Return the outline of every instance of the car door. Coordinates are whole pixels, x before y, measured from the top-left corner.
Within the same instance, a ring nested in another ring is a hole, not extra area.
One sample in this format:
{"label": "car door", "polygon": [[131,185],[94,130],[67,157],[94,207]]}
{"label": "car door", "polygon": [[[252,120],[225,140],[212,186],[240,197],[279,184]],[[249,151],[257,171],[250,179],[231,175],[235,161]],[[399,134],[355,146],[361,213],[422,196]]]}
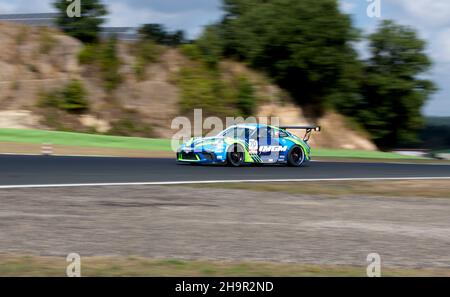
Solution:
{"label": "car door", "polygon": [[279,138],[277,135],[277,130],[271,127],[263,127],[259,132],[259,137],[258,141],[259,145],[259,156],[263,163],[274,163],[278,162],[280,151],[280,147]]}

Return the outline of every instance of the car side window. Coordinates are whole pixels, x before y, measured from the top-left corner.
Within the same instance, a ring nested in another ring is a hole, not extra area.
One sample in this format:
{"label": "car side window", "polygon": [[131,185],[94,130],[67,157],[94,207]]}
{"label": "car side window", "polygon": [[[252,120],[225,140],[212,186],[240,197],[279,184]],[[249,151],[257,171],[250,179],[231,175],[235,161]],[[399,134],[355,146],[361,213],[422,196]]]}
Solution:
{"label": "car side window", "polygon": [[246,134],[249,135],[249,133],[248,129],[242,128],[235,128],[227,130],[226,130],[223,135],[224,137],[240,139],[244,139],[246,138]]}
{"label": "car side window", "polygon": [[230,129],[226,130],[223,134],[224,137],[232,138],[236,137],[234,136],[237,135],[237,129],[235,128]]}

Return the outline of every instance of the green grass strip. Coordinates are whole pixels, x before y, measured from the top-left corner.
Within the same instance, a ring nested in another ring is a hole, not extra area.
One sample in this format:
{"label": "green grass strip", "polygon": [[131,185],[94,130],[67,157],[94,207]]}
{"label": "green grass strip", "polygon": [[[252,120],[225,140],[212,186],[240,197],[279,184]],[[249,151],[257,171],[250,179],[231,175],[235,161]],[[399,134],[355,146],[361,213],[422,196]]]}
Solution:
{"label": "green grass strip", "polygon": [[54,145],[60,145],[84,147],[120,148],[121,149],[134,149],[154,151],[170,151],[170,140],[162,139],[151,139],[135,137],[127,137],[103,135],[87,134],[67,132],[62,132],[38,130],[6,129],[0,129],[0,142],[33,143],[41,144],[44,143],[50,143]]}
{"label": "green grass strip", "polygon": [[313,157],[326,157],[349,158],[356,158],[379,159],[426,159],[421,157],[409,156],[402,155],[395,153],[390,152],[372,151],[353,150],[335,149],[314,149],[313,147],[312,151]]}

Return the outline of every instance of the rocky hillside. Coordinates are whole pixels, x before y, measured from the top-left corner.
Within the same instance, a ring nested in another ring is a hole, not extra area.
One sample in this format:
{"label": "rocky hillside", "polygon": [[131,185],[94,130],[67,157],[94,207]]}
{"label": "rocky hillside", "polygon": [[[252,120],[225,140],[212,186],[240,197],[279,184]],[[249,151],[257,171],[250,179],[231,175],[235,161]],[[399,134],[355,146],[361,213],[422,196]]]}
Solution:
{"label": "rocky hillside", "polygon": [[[158,47],[157,58],[146,64],[143,70],[137,75],[136,66],[139,58],[136,54],[135,45],[127,42],[118,42],[117,51],[120,62],[118,70],[120,81],[114,89],[106,89],[98,72],[98,68],[88,64],[80,63],[79,53],[84,49],[80,42],[53,29],[29,27],[24,25],[5,23],[0,23],[0,111],[0,127],[52,129],[159,137],[171,137],[176,131],[169,129],[173,117],[183,114],[180,105],[183,95],[177,80],[180,71],[197,63],[177,49]],[[255,116],[280,116],[282,124],[304,124],[309,122],[303,115],[302,110],[293,104],[284,92],[262,75],[252,71],[243,65],[232,61],[224,61],[219,64],[220,73],[223,78],[245,75],[253,85],[258,104]],[[329,112],[317,122],[323,127],[323,132],[313,137],[314,144],[323,147],[372,150],[377,149],[363,133],[355,131],[343,117],[333,112]],[[61,89],[73,80],[80,81],[85,91],[89,108],[83,112],[69,113],[40,104],[42,97]]]}

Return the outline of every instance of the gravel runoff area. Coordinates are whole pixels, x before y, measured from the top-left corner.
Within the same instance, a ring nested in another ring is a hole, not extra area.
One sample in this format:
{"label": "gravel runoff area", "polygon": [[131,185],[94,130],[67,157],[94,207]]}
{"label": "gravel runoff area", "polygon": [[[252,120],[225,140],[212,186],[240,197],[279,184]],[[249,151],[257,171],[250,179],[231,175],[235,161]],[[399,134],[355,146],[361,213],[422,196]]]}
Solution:
{"label": "gravel runoff area", "polygon": [[28,255],[47,255],[64,256],[75,251],[82,256],[131,255],[153,258],[161,258],[266,261],[333,265],[337,264],[362,266],[367,265],[366,258],[369,253],[379,253],[384,266],[443,268],[450,268],[450,199],[428,198],[347,197],[339,198],[227,189],[208,189],[174,186],[167,187],[145,186],[127,187],[102,187],[0,190],[0,253]]}

